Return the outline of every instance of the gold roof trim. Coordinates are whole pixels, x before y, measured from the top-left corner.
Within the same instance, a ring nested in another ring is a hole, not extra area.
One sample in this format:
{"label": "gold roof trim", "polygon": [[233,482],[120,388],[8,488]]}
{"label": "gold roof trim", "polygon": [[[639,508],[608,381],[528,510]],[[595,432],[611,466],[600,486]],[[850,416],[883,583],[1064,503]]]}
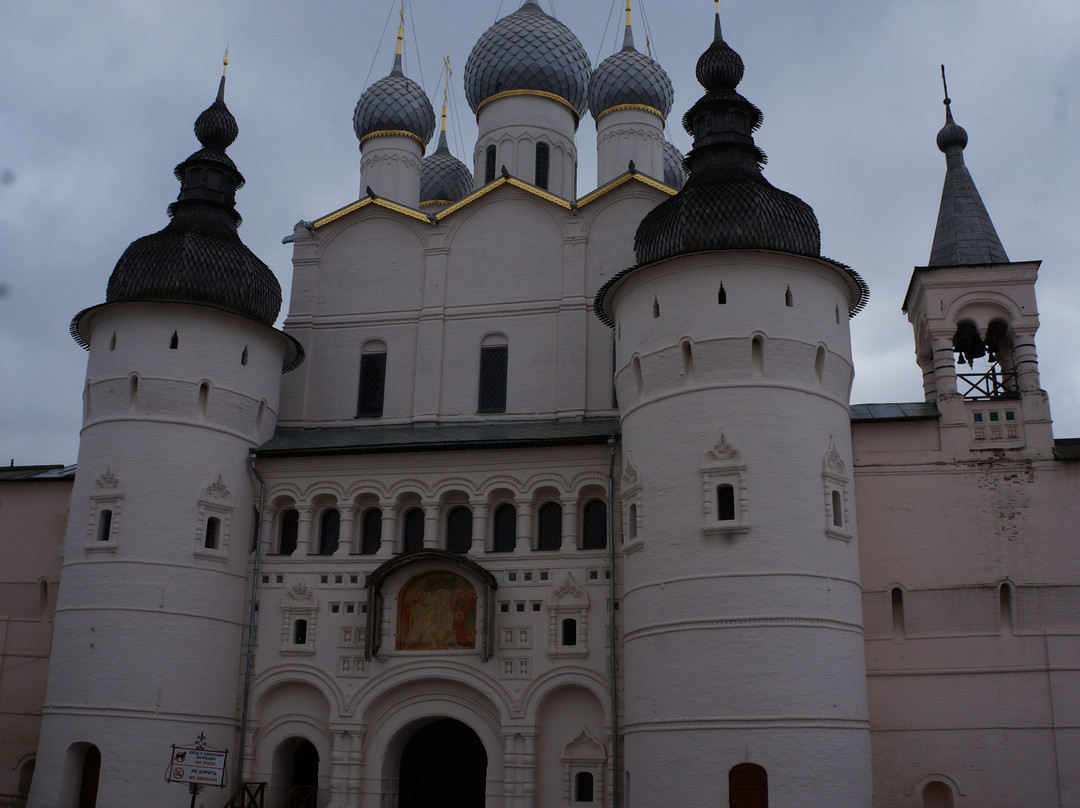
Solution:
{"label": "gold roof trim", "polygon": [[542,189],[511,176],[501,176],[454,204],[434,214],[436,219],[439,220],[504,185],[511,185],[555,204],[567,210],[571,209],[570,202]]}
{"label": "gold roof trim", "polygon": [[597,124],[604,117],[609,114],[617,111],[630,110],[643,111],[651,113],[660,118],[663,123],[665,117],[659,110],[651,106],[642,104],[620,104],[612,107],[593,117]]}
{"label": "gold roof trim", "polygon": [[317,229],[333,222],[355,211],[372,204],[400,213],[414,219],[425,222],[431,222],[427,215],[419,211],[391,201],[379,198],[365,197],[312,222],[312,229]]}
{"label": "gold roof trim", "polygon": [[505,97],[518,96],[535,96],[555,101],[567,107],[578,117],[580,114],[574,105],[564,98],[556,94],[545,91],[525,89],[518,89],[504,91],[494,94],[479,104],[476,111],[477,116],[483,107],[491,102]]}
{"label": "gold roof trim", "polygon": [[636,171],[632,172],[628,171],[578,200],[577,206],[579,209],[612,191],[624,184],[631,181],[637,181],[673,196],[678,192],[672,187],[649,176]]}
{"label": "gold roof trim", "polygon": [[366,134],[359,142],[361,146],[370,138],[382,136],[402,136],[410,138],[420,143],[422,148],[426,147],[426,141],[422,138],[414,133],[406,130],[379,130]]}

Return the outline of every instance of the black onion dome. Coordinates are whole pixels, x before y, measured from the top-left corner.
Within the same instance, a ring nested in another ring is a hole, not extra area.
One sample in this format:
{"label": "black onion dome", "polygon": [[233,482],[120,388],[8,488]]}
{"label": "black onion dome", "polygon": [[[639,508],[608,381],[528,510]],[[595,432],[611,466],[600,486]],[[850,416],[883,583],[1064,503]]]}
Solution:
{"label": "black onion dome", "polygon": [[673,85],[668,75],[658,63],[635,49],[631,29],[627,24],[625,31],[623,48],[603,61],[592,74],[589,86],[589,106],[595,118],[599,118],[603,113],[615,107],[625,105],[642,105],[657,110],[665,120],[673,104]]}
{"label": "black onion dome", "polygon": [[401,68],[401,56],[397,53],[392,71],[389,75],[373,83],[361,96],[354,110],[353,123],[356,136],[362,141],[370,134],[385,131],[404,131],[416,136],[426,145],[434,134],[435,124],[435,115],[430,101],[419,84],[404,75]]}
{"label": "black onion dome", "polygon": [[472,191],[473,179],[472,174],[464,163],[451,154],[448,147],[445,131],[441,131],[436,151],[422,160],[421,169],[420,199],[422,204],[426,202],[455,202],[469,195]]}
{"label": "black onion dome", "polygon": [[578,39],[564,24],[549,16],[532,0],[527,0],[518,10],[498,21],[483,34],[473,48],[466,63],[464,80],[467,100],[474,113],[489,99],[499,93],[517,90],[530,90],[550,93],[563,99],[575,109],[579,117],[585,113],[588,101],[587,94],[591,67],[587,54]]}
{"label": "black onion dome", "polygon": [[174,173],[181,182],[181,193],[168,210],[171,221],[163,230],[134,241],[119,259],[108,282],[106,302],[139,301],[178,302],[210,305],[245,316],[271,326],[280,311],[282,296],[279,283],[269,268],[242,243],[237,232],[241,219],[235,208],[235,191],[244,184],[242,176],[224,150],[238,135],[237,123],[224,104],[224,76],[216,100],[196,121],[195,132],[203,147],[177,166]]}
{"label": "black onion dome", "polygon": [[761,123],[761,112],[734,89],[743,76],[742,58],[724,42],[717,15],[714,41],[698,61],[697,74],[707,93],[687,112],[683,123],[695,141],[685,163],[690,175],[681,191],[656,207],[641,221],[634,239],[638,265],[696,251],[740,249],[764,249],[820,257],[820,230],[813,209],[802,200],[771,185],[760,172],[767,157],[754,143],[753,133]]}
{"label": "black onion dome", "polygon": [[680,151],[669,141],[664,141],[664,183],[679,190],[685,185],[686,177],[684,166],[684,158]]}

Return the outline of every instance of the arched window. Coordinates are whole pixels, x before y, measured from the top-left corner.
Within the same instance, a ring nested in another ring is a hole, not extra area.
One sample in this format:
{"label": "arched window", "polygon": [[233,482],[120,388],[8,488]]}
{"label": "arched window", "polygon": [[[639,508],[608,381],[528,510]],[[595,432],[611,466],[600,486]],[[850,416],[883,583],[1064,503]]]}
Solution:
{"label": "arched window", "polygon": [[217,517],[209,517],[206,522],[204,536],[204,549],[216,550],[218,546],[220,530],[220,519]]}
{"label": "arched window", "polygon": [[20,767],[18,780],[17,793],[21,795],[28,794],[31,786],[36,764],[36,758],[31,758],[23,763]]}
{"label": "arched window", "polygon": [[380,341],[376,341],[364,346],[361,355],[357,410],[356,417],[381,417],[383,413],[387,356],[385,344]]}
{"label": "arched window", "polygon": [[562,508],[560,504],[555,502],[549,502],[540,507],[538,514],[538,533],[537,550],[560,550],[562,541]]}
{"label": "arched window", "polygon": [[508,346],[504,340],[503,344],[492,344],[482,345],[480,351],[478,404],[477,411],[483,413],[500,413],[506,411],[507,390]]}
{"label": "arched window", "polygon": [[1013,617],[1012,613],[1013,605],[1013,589],[1010,583],[1004,581],[999,588],[999,608],[1000,622],[1002,633],[1013,633]]}
{"label": "arched window", "polygon": [[97,539],[100,541],[108,541],[111,539],[112,525],[112,511],[107,509],[101,511],[99,517],[98,532]]}
{"label": "arched window", "polygon": [[952,790],[946,783],[939,781],[931,781],[925,785],[922,791],[922,808],[953,808],[954,803]]}
{"label": "arched window", "polygon": [[362,519],[361,553],[367,555],[377,554],[381,546],[382,522],[382,511],[378,508],[369,508],[364,513]]}
{"label": "arched window", "polygon": [[515,505],[508,503],[504,503],[495,508],[493,523],[493,552],[514,552],[516,545],[516,523],[517,517]]}
{"label": "arched window", "polygon": [[905,633],[904,598],[901,587],[894,587],[891,591],[891,607],[892,613],[893,633],[895,637],[903,637]]}
{"label": "arched window", "polygon": [[542,189],[547,189],[549,185],[550,153],[550,148],[548,144],[544,142],[538,142],[536,145],[535,158],[535,185]]}
{"label": "arched window", "polygon": [[831,493],[832,515],[833,526],[841,528],[844,526],[844,518],[841,492],[834,489]]}
{"label": "arched window", "polygon": [[485,158],[485,183],[491,182],[495,179],[496,165],[496,145],[490,145],[486,147]]}
{"label": "arched window", "polygon": [[719,305],[725,305],[727,302],[727,298],[726,291],[722,282],[718,290],[717,301]]}
{"label": "arched window", "polygon": [[767,808],[768,804],[767,774],[764,767],[751,763],[741,763],[729,770],[729,805],[733,808]]}
{"label": "arched window", "polygon": [[339,544],[340,514],[337,509],[328,509],[321,514],[320,521],[319,546],[319,555],[332,555],[337,551]]}
{"label": "arched window", "polygon": [[178,349],[178,332],[174,332],[170,341],[170,349],[174,350]]}
{"label": "arched window", "polygon": [[577,646],[577,623],[576,619],[568,618],[562,620],[561,627],[561,645],[566,646]]}
{"label": "arched window", "polygon": [[630,504],[628,511],[627,528],[628,538],[632,540],[636,539],[638,534],[638,528],[637,524],[638,514],[637,504]]}
{"label": "arched window", "polygon": [[307,621],[303,619],[297,619],[293,625],[293,645],[305,645],[307,638]]}
{"label": "arched window", "polygon": [[451,552],[465,555],[471,547],[472,531],[472,512],[467,506],[456,506],[448,513],[446,523],[446,549]]}
{"label": "arched window", "polygon": [[410,509],[405,513],[403,521],[403,552],[410,552],[423,549],[424,537],[424,513],[422,509],[414,507]]}
{"label": "arched window", "polygon": [[592,773],[588,772],[578,772],[575,777],[575,802],[588,802],[590,803],[594,801],[594,779]]}
{"label": "arched window", "polygon": [[789,285],[785,292],[785,307],[793,307],[793,296]]}
{"label": "arched window", "polygon": [[297,545],[299,517],[298,511],[294,509],[289,509],[283,512],[281,519],[278,552],[283,555],[290,555],[295,552]]}
{"label": "arched window", "polygon": [[717,512],[719,521],[731,521],[736,519],[735,505],[734,487],[730,484],[720,484],[717,488]]}
{"label": "arched window", "polygon": [[606,504],[601,500],[595,499],[589,501],[585,506],[583,513],[582,549],[589,550],[607,548],[607,511]]}

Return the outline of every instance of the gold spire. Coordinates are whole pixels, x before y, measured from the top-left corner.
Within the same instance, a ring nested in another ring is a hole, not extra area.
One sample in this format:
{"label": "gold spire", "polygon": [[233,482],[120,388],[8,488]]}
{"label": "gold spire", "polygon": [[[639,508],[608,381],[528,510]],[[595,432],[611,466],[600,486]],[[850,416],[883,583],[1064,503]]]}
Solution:
{"label": "gold spire", "polygon": [[399,23],[396,46],[396,55],[399,56],[402,54],[402,46],[404,26],[404,12],[405,0],[401,0],[399,12]]}
{"label": "gold spire", "polygon": [[227,44],[224,54],[223,61],[223,69],[222,76],[225,77],[227,67],[229,62],[229,49]]}
{"label": "gold spire", "polygon": [[626,5],[625,9],[626,13],[626,25],[628,28],[631,24],[631,0],[626,0]]}
{"label": "gold spire", "polygon": [[452,73],[449,56],[444,56],[444,63],[445,73],[444,94],[441,116],[441,124],[440,131],[445,133],[446,127],[447,108],[448,98],[448,88],[450,77]]}

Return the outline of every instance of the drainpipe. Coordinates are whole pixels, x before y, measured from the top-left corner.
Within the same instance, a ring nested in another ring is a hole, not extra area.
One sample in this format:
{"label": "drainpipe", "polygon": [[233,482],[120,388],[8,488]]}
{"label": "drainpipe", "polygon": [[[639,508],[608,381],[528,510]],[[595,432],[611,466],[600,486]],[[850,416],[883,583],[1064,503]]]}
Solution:
{"label": "drainpipe", "polygon": [[255,553],[252,575],[249,614],[249,620],[243,689],[242,710],[240,728],[240,748],[237,755],[236,787],[241,788],[243,781],[244,754],[249,703],[251,677],[253,664],[255,624],[263,518],[266,484],[255,465],[256,454],[253,449],[250,453],[251,471],[258,481],[260,486],[254,554]]}
{"label": "drainpipe", "polygon": [[607,490],[609,585],[609,604],[610,702],[612,729],[612,765],[613,771],[612,794],[614,808],[620,808],[620,785],[621,777],[619,743],[618,705],[616,679],[617,669],[616,641],[617,637],[615,607],[616,603],[616,584],[614,529],[614,479],[616,439],[614,435],[608,437],[609,455],[609,467]]}

